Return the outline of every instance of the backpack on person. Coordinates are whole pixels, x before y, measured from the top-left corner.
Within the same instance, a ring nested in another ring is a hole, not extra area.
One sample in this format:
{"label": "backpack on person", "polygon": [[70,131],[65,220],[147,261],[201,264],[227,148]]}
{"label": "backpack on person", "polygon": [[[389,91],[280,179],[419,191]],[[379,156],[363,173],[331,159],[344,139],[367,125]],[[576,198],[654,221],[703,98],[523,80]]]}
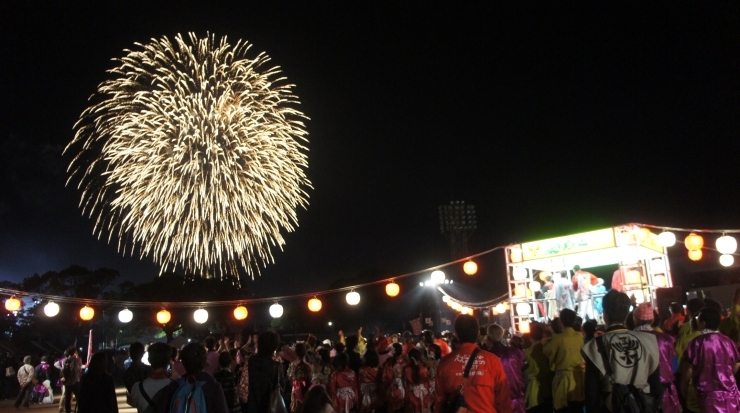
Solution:
{"label": "backpack on person", "polygon": [[204,381],[197,381],[194,376],[188,376],[177,380],[178,387],[172,397],[169,409],[170,413],[206,413],[206,402],[204,393],[202,387],[207,383]]}
{"label": "backpack on person", "polygon": [[610,409],[612,413],[640,413],[656,411],[655,405],[652,401],[652,397],[636,387],[632,384],[623,384],[614,382],[613,377],[613,371],[609,362],[606,354],[603,336],[595,339],[597,343],[598,351],[602,358],[606,374],[612,384],[611,403]]}
{"label": "backpack on person", "polygon": [[74,357],[69,357],[65,360],[62,371],[62,376],[64,380],[64,386],[70,386],[76,384],[77,380],[75,369],[76,366]]}

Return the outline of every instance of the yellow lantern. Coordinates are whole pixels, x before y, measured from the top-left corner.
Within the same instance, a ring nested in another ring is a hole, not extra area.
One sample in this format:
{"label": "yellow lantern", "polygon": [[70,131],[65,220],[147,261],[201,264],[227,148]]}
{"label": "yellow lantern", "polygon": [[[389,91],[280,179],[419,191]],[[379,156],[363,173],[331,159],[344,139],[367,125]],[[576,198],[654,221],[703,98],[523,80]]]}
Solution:
{"label": "yellow lantern", "polygon": [[651,232],[648,228],[642,227],[636,229],[635,233],[635,237],[638,242],[641,242],[645,240],[650,236]]}
{"label": "yellow lantern", "polygon": [[495,316],[499,315],[499,310],[498,312],[497,307],[493,307],[492,310],[492,314]]}
{"label": "yellow lantern", "polygon": [[523,284],[519,284],[515,286],[514,291],[514,296],[519,297],[524,297],[526,293],[526,288]]}
{"label": "yellow lantern", "polygon": [[701,236],[694,233],[690,233],[685,239],[685,245],[688,250],[691,251],[701,250],[703,248],[704,242],[703,238]]}
{"label": "yellow lantern", "polygon": [[641,273],[639,270],[633,269],[626,272],[625,280],[625,284],[640,284],[641,282]]}
{"label": "yellow lantern", "polygon": [[690,260],[695,261],[700,261],[703,255],[701,248],[697,250],[689,250],[688,252],[688,256]]}
{"label": "yellow lantern", "polygon": [[478,267],[476,263],[472,261],[467,261],[463,266],[463,271],[468,275],[474,275],[477,271]]}
{"label": "yellow lantern", "polygon": [[84,306],[80,311],[80,317],[83,321],[87,321],[91,320],[94,316],[94,309],[87,306]]}
{"label": "yellow lantern", "polygon": [[308,309],[312,312],[316,312],[320,311],[322,307],[322,303],[318,298],[314,297],[308,301]]}
{"label": "yellow lantern", "polygon": [[522,261],[523,257],[523,254],[521,249],[517,247],[515,247],[510,249],[510,258],[511,262],[517,263]]}
{"label": "yellow lantern", "polygon": [[400,289],[399,285],[392,281],[386,285],[386,294],[391,297],[395,297],[399,294],[400,290]]}
{"label": "yellow lantern", "polygon": [[654,287],[662,288],[667,287],[667,281],[665,275],[661,274],[660,275],[656,275],[653,277],[653,281]]}
{"label": "yellow lantern", "polygon": [[530,333],[530,322],[527,320],[522,320],[524,321],[520,321],[518,325],[519,332],[523,334],[527,334]]}
{"label": "yellow lantern", "polygon": [[248,315],[248,311],[246,307],[242,305],[238,305],[235,309],[233,313],[236,320],[241,320],[239,321],[246,319]]}
{"label": "yellow lantern", "polygon": [[167,323],[171,320],[171,316],[170,312],[165,309],[161,309],[156,315],[156,318],[158,323],[163,325]]}
{"label": "yellow lantern", "polygon": [[506,302],[503,302],[503,305],[506,311],[510,310],[510,305],[508,301],[504,301]]}
{"label": "yellow lantern", "polygon": [[17,311],[21,306],[21,301],[17,298],[14,296],[10,297],[7,301],[6,299],[5,307],[7,311],[12,312]]}

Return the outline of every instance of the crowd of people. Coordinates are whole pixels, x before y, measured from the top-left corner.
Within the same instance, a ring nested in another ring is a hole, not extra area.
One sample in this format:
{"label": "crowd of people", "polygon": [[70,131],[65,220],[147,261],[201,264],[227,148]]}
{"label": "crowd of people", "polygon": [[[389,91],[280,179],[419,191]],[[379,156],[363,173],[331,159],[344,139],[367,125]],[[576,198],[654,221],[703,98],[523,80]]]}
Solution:
{"label": "crowd of people", "polygon": [[[131,344],[122,379],[127,391],[127,402],[140,412],[203,411],[218,413],[261,412],[275,411],[276,402],[292,413],[335,412],[444,413],[456,404],[464,404],[469,412],[525,413],[576,412],[740,412],[740,398],[736,378],[740,364],[740,288],[728,312],[715,300],[694,298],[683,306],[673,302],[670,317],[661,323],[650,303],[635,305],[626,294],[612,289],[603,298],[603,325],[593,320],[583,321],[576,312],[566,307],[549,323],[532,322],[529,335],[511,335],[497,323],[481,328],[474,316],[462,314],[456,318],[454,336],[426,331],[416,336],[410,333],[386,335],[378,330],[364,338],[361,329],[346,337],[341,331],[335,343],[309,335],[303,342],[283,343],[276,332],[267,331],[242,343],[208,336],[203,343],[191,342],[178,350],[164,343]],[[96,353],[85,366],[74,347],[70,347],[63,358],[50,365],[44,357],[34,366],[29,355],[18,366],[3,362],[12,369],[20,388],[15,407],[28,406],[40,384],[53,381],[56,369],[64,388],[59,411],[73,412],[73,398],[78,412],[117,412],[115,381],[109,371],[110,359],[106,353]]]}

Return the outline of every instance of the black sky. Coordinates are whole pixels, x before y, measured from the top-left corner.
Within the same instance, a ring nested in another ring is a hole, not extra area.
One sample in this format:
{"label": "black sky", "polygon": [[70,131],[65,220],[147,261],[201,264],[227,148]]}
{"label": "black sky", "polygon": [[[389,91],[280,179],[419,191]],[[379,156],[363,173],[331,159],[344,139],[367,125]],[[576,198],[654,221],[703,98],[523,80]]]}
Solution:
{"label": "black sky", "polygon": [[[323,289],[335,279],[375,268],[404,274],[449,260],[449,245],[439,231],[437,206],[459,199],[476,206],[479,227],[470,240],[469,251],[476,252],[500,245],[632,222],[695,228],[740,228],[738,197],[740,30],[737,5],[599,2],[585,5],[527,3],[501,6],[488,2],[202,2],[43,2],[9,1],[0,3],[0,169],[0,279],[14,280],[75,264],[119,269],[125,279],[144,282],[159,271],[150,260],[119,256],[115,247],[92,236],[93,222],[79,215],[77,191],[64,187],[69,159],[60,153],[73,136],[72,126],[113,63],[132,43],[193,31],[249,40],[255,52],[266,51],[296,88],[302,111],[309,116],[309,177],[313,183],[308,209],[299,213],[299,227],[260,278],[245,285],[260,295],[282,295]],[[486,265],[477,282],[497,286],[502,268]]]}

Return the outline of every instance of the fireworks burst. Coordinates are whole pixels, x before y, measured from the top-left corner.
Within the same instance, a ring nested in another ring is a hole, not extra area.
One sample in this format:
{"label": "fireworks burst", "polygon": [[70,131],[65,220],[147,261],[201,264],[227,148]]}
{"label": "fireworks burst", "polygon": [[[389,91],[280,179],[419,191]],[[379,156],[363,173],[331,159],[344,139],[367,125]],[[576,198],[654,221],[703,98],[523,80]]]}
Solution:
{"label": "fireworks burst", "polygon": [[307,167],[307,148],[298,141],[306,142],[305,115],[291,106],[299,103],[291,91],[294,85],[284,84],[278,67],[260,71],[270,58],[262,53],[251,59],[245,57],[251,46],[241,41],[232,47],[224,37],[217,40],[212,34],[202,39],[191,33],[188,40],[177,34],[173,42],[166,37],[137,45],[140,50],[126,50],[117,67],[109,71],[115,79],[104,81],[93,96],[99,101],[86,109],[75,126],[75,136],[64,152],[80,147],[70,166],[70,180],[79,180],[82,212],[95,219],[94,233],[99,237],[107,232],[108,242],[117,237],[119,252],[139,250],[141,257],[151,254],[163,271],[179,268],[203,276],[237,276],[241,267],[253,278],[259,267],[273,261],[271,247],[285,244],[280,230],[293,231],[297,224],[296,207],[307,207],[307,189],[312,187],[304,172]]}

